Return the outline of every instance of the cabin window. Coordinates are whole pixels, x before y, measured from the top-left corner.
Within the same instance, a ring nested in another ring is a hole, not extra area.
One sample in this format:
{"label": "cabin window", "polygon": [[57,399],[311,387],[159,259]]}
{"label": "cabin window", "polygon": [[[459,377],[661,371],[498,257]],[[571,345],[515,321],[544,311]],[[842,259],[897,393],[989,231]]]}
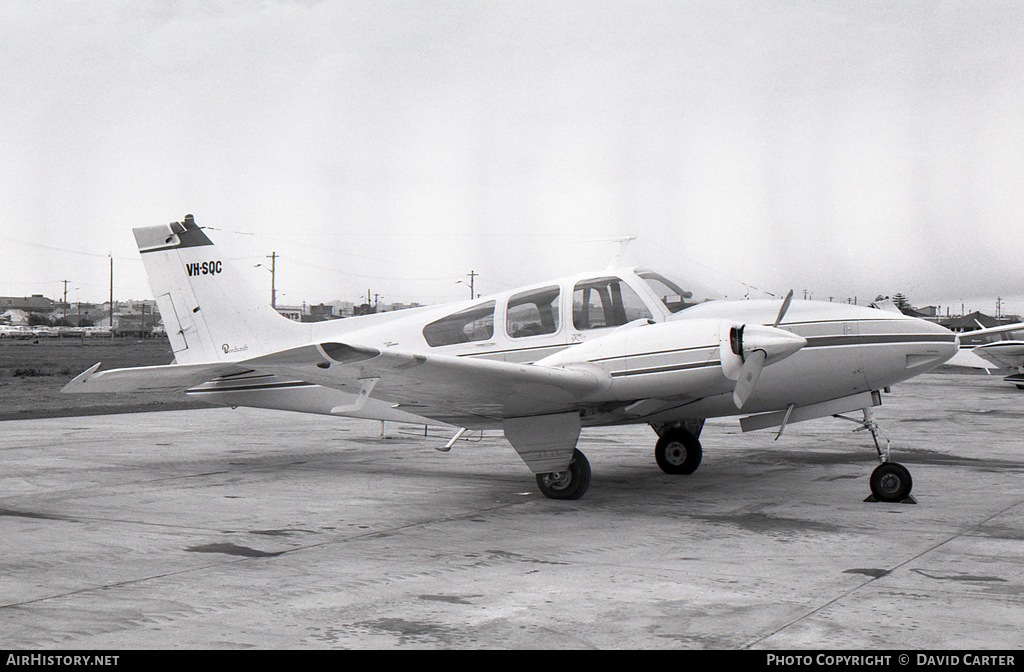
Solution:
{"label": "cabin window", "polygon": [[506,324],[508,336],[518,338],[556,333],[559,328],[559,304],[560,290],[557,285],[523,292],[512,296],[508,302]]}
{"label": "cabin window", "polygon": [[675,283],[659,274],[651,272],[642,272],[638,274],[662,301],[668,310],[673,313],[678,312],[699,302],[693,299],[693,293],[685,290]]}
{"label": "cabin window", "polygon": [[620,326],[637,319],[643,318],[652,319],[652,314],[634,290],[617,277],[604,277],[578,283],[574,288],[573,301],[573,323],[576,329],[581,330]]}
{"label": "cabin window", "polygon": [[488,340],[493,337],[493,328],[495,301],[490,301],[453,314],[431,323],[424,327],[423,335],[428,344],[433,347]]}

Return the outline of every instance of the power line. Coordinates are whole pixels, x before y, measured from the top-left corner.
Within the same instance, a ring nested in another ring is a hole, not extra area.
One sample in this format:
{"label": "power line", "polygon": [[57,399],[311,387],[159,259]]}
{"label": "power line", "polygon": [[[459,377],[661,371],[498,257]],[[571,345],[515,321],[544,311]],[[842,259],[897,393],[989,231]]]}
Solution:
{"label": "power line", "polygon": [[638,239],[647,244],[686,260],[691,263],[695,264],[724,277],[745,287],[749,290],[752,289],[772,297],[776,297],[776,294],[756,287],[749,283],[729,275],[717,269],[700,262],[667,247],[647,240],[643,237]]}
{"label": "power line", "polygon": [[[95,253],[86,252],[79,250],[74,250],[27,241],[8,236],[0,235],[0,239],[9,241],[33,247],[72,254],[97,258],[107,258],[111,256]],[[137,258],[116,256],[115,259],[126,261],[135,261],[139,262],[142,260]]]}

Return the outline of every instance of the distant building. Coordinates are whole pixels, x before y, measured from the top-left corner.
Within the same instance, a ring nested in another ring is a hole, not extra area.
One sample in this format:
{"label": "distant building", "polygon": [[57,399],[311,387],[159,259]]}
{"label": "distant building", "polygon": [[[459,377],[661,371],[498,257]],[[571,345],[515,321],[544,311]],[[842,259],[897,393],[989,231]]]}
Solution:
{"label": "distant building", "polygon": [[[919,308],[915,308],[909,309],[916,313],[914,316],[925,318],[937,318],[939,309],[937,306],[926,306]],[[905,309],[904,314],[909,314]]]}
{"label": "distant building", "polygon": [[354,303],[346,301],[335,300],[330,303],[334,308],[334,315],[340,317],[352,316],[355,307]]}
{"label": "distant building", "polygon": [[941,324],[952,331],[960,333],[998,326],[1004,322],[1000,320],[977,311],[974,312],[960,317],[943,320]]}
{"label": "distant building", "polygon": [[62,308],[67,304],[59,303],[40,294],[36,294],[29,297],[0,297],[0,312],[5,312],[8,310],[19,310],[29,313],[49,314],[58,309]]}
{"label": "distant building", "polygon": [[144,337],[150,335],[156,323],[150,315],[143,316],[142,314],[115,314],[114,321],[113,331],[116,336],[129,336]]}
{"label": "distant building", "polygon": [[309,306],[309,316],[314,321],[324,321],[334,319],[340,316],[335,314],[335,309],[334,305],[321,303],[322,304],[313,305]]}
{"label": "distant building", "polygon": [[387,305],[385,309],[388,312],[393,312],[395,311],[421,307],[422,304],[415,302],[407,304],[398,302]]}
{"label": "distant building", "polygon": [[14,326],[28,326],[29,315],[30,314],[20,309],[8,309],[1,314],[0,315],[0,324],[4,324]]}
{"label": "distant building", "polygon": [[284,306],[280,305],[276,306],[277,312],[283,316],[293,321],[307,323],[324,321],[341,317],[334,314],[334,307],[329,304],[322,304],[310,306],[304,304],[301,306]]}
{"label": "distant building", "polygon": [[97,325],[103,321],[109,327],[109,308],[107,304],[98,304],[86,302],[77,302],[69,306],[67,313],[68,318],[72,319],[82,326],[88,326]]}
{"label": "distant building", "polygon": [[279,314],[291,320],[302,323],[305,312],[305,306],[287,306],[277,305],[275,308]]}
{"label": "distant building", "polygon": [[[900,311],[905,315],[923,319],[935,318],[935,312],[934,307],[923,308],[916,308],[908,306],[900,307]],[[931,308],[930,313],[928,308]]]}

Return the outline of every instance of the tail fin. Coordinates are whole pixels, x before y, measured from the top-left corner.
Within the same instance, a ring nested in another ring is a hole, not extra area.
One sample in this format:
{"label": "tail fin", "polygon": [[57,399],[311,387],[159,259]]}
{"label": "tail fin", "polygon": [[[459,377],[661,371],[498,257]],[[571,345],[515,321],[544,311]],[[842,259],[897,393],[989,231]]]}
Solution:
{"label": "tail fin", "polygon": [[134,234],[175,355],[176,363],[218,362],[245,359],[304,343],[309,338],[308,329],[282,316],[255,292],[234,266],[224,259],[207,236],[195,223],[192,215],[186,215],[183,222],[133,229]]}

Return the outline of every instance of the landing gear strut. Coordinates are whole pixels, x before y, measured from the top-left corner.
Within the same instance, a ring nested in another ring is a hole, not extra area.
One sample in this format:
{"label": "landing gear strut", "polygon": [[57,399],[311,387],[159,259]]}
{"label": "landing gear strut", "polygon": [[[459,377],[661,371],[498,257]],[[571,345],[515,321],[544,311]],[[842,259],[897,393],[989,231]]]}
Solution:
{"label": "landing gear strut", "polygon": [[589,487],[591,478],[591,469],[588,461],[583,453],[576,449],[566,471],[539,474],[535,477],[540,490],[546,497],[554,499],[573,500],[578,499],[583,496]]}
{"label": "landing gear strut", "polygon": [[901,464],[890,461],[890,442],[886,439],[884,451],[881,445],[879,428],[870,409],[865,407],[863,421],[857,420],[840,415],[834,416],[862,424],[856,431],[862,431],[866,430],[870,432],[877,452],[880,465],[873,470],[870,479],[870,486],[872,494],[866,501],[899,502],[917,503],[910,496],[913,484],[909,470]]}

